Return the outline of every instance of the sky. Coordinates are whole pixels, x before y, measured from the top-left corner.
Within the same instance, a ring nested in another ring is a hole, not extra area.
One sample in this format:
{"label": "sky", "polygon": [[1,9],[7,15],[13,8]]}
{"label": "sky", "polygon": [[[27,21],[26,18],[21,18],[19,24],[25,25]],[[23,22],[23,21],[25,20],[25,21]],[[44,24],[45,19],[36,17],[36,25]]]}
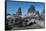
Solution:
{"label": "sky", "polygon": [[35,2],[37,3],[29,2],[18,2],[12,1],[8,1],[7,4],[7,13],[14,14],[16,14],[17,8],[17,7],[21,7],[21,10],[23,15],[27,14],[28,10],[28,8],[32,5],[34,5],[37,12],[38,11],[41,13],[43,11],[45,4],[43,3],[39,3]]}

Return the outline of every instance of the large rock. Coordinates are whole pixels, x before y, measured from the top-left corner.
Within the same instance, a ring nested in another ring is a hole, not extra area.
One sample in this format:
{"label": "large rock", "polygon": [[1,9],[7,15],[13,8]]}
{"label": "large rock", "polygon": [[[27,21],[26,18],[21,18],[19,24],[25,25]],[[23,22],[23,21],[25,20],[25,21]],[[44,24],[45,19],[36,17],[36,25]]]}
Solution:
{"label": "large rock", "polygon": [[41,16],[44,20],[45,18],[45,10],[43,10],[41,14]]}

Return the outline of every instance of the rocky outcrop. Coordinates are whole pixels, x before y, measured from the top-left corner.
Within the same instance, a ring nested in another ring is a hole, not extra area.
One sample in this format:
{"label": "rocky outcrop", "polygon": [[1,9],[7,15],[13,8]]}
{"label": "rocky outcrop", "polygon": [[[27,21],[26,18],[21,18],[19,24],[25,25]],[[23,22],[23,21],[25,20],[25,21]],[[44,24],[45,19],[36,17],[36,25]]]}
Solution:
{"label": "rocky outcrop", "polygon": [[45,10],[43,10],[41,14],[41,16],[44,20],[45,18]]}
{"label": "rocky outcrop", "polygon": [[[26,26],[32,26],[33,24],[37,24],[40,28],[44,28],[45,26],[45,13],[43,11],[40,17],[40,15],[39,12],[34,12],[36,13],[30,13],[25,16],[25,15],[18,16],[20,15],[12,16],[7,16],[8,24],[9,25],[5,25],[9,27],[15,27],[12,25],[15,25],[17,27],[26,27],[24,26],[28,27]],[[7,24],[7,22],[5,23]],[[12,23],[11,24],[11,22],[12,22]],[[10,26],[10,25],[11,25],[12,26]]]}

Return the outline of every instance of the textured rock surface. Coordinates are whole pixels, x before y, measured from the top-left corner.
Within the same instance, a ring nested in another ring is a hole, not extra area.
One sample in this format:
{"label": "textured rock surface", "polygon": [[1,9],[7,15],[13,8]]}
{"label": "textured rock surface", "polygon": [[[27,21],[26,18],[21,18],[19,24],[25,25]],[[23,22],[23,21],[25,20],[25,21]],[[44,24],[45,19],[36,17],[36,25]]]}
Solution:
{"label": "textured rock surface", "polygon": [[[30,29],[39,28],[44,28],[45,26],[45,22],[44,18],[43,20],[44,16],[39,16],[39,14],[37,14],[33,13],[35,14],[31,13],[31,15],[28,15],[24,16],[26,15],[22,16],[24,15],[20,16],[9,16],[6,18],[9,20],[8,24],[12,26],[13,26],[12,30],[19,29],[27,29],[32,28]],[[12,25],[15,24],[14,26]],[[43,15],[44,15],[44,14],[43,13]],[[8,18],[9,18],[10,19],[8,19]],[[12,21],[12,19],[13,19],[13,20]],[[11,22],[12,22],[12,23],[11,24]]]}

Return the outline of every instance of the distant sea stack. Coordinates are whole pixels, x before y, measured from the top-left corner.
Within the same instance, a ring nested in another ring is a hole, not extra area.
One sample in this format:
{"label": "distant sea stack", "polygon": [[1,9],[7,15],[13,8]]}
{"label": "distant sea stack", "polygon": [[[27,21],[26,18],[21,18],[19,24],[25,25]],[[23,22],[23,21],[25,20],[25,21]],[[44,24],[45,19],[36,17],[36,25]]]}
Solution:
{"label": "distant sea stack", "polygon": [[22,15],[21,8],[19,6],[17,9],[16,15]]}
{"label": "distant sea stack", "polygon": [[36,13],[35,6],[33,5],[31,5],[28,10],[28,15],[30,16]]}

